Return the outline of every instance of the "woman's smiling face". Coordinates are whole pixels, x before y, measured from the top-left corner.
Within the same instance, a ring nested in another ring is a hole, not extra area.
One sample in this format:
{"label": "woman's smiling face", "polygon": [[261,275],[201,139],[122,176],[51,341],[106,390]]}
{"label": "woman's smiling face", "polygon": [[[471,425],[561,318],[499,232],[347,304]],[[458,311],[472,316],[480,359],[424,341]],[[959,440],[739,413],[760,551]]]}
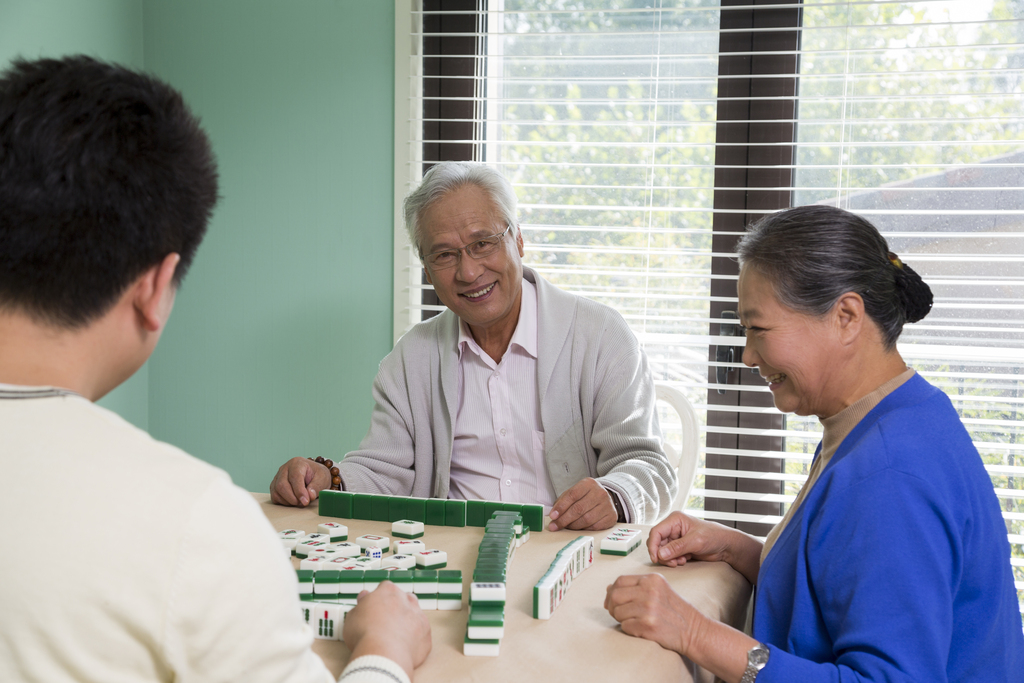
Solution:
{"label": "woman's smiling face", "polygon": [[746,344],[742,359],[747,366],[755,367],[768,382],[777,408],[783,412],[829,417],[843,408],[835,393],[841,387],[830,387],[830,380],[838,375],[837,360],[840,345],[829,314],[819,318],[799,312],[787,307],[778,301],[772,283],[753,267],[745,266],[741,271],[738,285],[740,322],[746,329]]}

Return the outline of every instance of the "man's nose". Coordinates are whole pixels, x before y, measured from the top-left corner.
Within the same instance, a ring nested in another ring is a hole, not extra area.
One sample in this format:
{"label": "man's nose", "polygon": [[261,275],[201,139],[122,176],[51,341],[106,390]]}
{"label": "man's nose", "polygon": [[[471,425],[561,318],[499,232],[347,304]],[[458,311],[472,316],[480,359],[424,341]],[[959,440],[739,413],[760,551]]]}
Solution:
{"label": "man's nose", "polygon": [[463,249],[460,253],[460,259],[456,269],[456,275],[460,281],[469,283],[474,282],[483,270],[483,266],[480,262],[473,258]]}

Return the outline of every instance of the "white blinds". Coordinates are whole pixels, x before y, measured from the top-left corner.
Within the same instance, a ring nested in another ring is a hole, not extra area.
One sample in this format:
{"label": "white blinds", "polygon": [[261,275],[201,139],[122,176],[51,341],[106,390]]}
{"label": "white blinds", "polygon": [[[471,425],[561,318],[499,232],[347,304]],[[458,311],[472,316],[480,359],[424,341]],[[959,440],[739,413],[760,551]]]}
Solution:
{"label": "white blinds", "polygon": [[[796,126],[791,142],[749,140],[742,143],[750,151],[781,145],[791,147],[791,186],[773,188],[790,193],[791,204],[832,203],[865,215],[885,234],[892,248],[930,283],[937,299],[930,317],[906,329],[899,348],[912,367],[951,396],[987,465],[1006,519],[1020,595],[1024,601],[1024,106],[1024,4],[1018,0],[934,0],[919,2],[845,2],[774,4],[797,11],[798,49],[730,52],[753,61],[753,79],[773,77],[771,59],[797,56],[796,116],[780,122]],[[617,307],[645,345],[658,379],[681,389],[704,416],[717,386],[713,346],[743,342],[711,335],[713,301],[711,282],[735,277],[714,271],[712,244],[716,213],[745,213],[743,209],[715,207],[716,193],[743,188],[715,186],[716,154],[732,143],[715,135],[725,85],[737,76],[721,72],[720,51],[723,12],[764,11],[762,3],[738,6],[698,0],[492,0],[480,9],[474,30],[459,32],[479,45],[473,74],[450,77],[474,82],[471,93],[445,97],[472,103],[473,134],[459,141],[473,144],[474,158],[500,166],[517,188],[529,264],[561,287]],[[778,414],[771,408],[714,405],[713,410],[743,414],[754,426],[704,427],[712,434],[738,435],[739,444],[764,436],[780,447],[705,448],[689,509],[714,519],[775,523],[803,481],[820,432],[815,420],[791,418],[764,429],[755,419]],[[420,178],[423,145],[441,141],[424,138],[421,53],[425,12],[419,0],[409,6],[411,33],[402,37],[411,78],[400,90],[396,195]],[[397,264],[396,311],[408,312],[396,336],[420,317],[418,264],[405,249]],[[740,472],[705,467],[704,454],[785,460],[778,472]],[[703,512],[706,499],[781,502],[775,513]],[[735,477],[773,484],[772,492],[721,491],[704,486],[709,477]],[[764,392],[762,385],[728,385],[729,391]],[[778,31],[755,23],[747,32]],[[749,162],[748,175],[767,169]]]}

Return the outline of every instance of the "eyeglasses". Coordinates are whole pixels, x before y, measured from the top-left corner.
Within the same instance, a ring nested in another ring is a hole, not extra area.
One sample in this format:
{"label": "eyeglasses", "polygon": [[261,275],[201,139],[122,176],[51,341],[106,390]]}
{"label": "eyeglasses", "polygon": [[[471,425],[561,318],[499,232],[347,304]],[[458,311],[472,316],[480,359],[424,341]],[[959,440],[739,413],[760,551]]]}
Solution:
{"label": "eyeglasses", "polygon": [[443,249],[426,255],[422,259],[435,271],[449,269],[459,265],[461,258],[461,252],[465,251],[473,259],[482,259],[496,252],[505,236],[512,227],[510,223],[503,232],[487,237],[476,240],[463,247]]}

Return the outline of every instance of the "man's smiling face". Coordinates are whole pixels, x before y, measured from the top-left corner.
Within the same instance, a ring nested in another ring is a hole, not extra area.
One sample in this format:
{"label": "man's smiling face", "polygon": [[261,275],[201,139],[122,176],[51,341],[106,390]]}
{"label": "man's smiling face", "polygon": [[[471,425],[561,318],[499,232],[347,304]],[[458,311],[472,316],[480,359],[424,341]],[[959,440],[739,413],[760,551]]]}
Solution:
{"label": "man's smiling face", "polygon": [[[461,251],[458,266],[438,271],[426,266],[427,280],[433,285],[440,300],[475,331],[511,325],[513,329],[518,318],[523,276],[522,257],[524,253],[521,235],[515,226],[503,238],[497,251],[478,260]],[[475,185],[467,185],[449,193],[429,206],[420,216],[418,240],[421,253],[429,254],[449,248],[457,249],[480,239],[502,233],[507,227],[505,219],[484,190]]]}

